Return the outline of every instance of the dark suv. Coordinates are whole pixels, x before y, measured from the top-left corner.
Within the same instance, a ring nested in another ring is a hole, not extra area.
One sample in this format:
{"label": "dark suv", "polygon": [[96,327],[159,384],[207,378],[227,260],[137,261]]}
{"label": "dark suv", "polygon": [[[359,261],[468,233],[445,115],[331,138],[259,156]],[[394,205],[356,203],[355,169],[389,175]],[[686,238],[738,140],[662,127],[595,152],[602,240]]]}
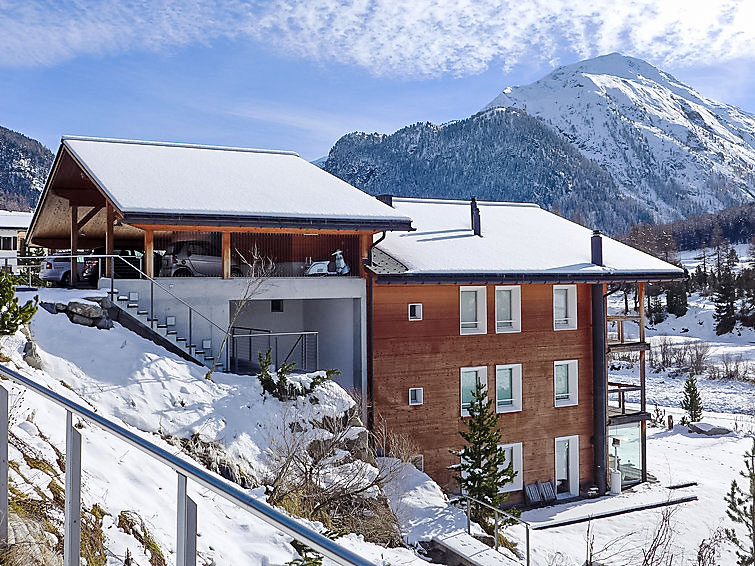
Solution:
{"label": "dark suv", "polygon": [[[114,267],[114,278],[129,279],[136,279],[141,278],[141,274],[139,270],[144,271],[144,252],[140,250],[128,249],[114,250],[114,255],[121,256],[118,258],[114,258],[113,269]],[[85,268],[81,276],[82,279],[92,284],[96,284],[100,276],[100,267],[104,272],[107,262],[111,261],[110,258],[98,257],[91,258],[85,258]],[[105,255],[105,248],[97,248],[92,251],[92,255]]]}

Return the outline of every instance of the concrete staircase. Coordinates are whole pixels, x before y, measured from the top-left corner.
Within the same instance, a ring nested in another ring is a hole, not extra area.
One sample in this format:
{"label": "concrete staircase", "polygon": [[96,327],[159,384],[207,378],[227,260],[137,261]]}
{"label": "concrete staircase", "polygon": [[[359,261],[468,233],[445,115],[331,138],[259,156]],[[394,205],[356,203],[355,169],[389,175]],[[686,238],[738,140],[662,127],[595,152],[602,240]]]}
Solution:
{"label": "concrete staircase", "polygon": [[[173,345],[181,352],[199,364],[211,368],[215,360],[212,339],[192,334],[190,343],[187,331],[180,332],[175,315],[161,315],[159,301],[154,306],[155,314],[151,317],[148,309],[144,308],[140,302],[139,292],[134,291],[123,291],[113,290],[111,303],[121,311],[120,321],[124,322],[121,317],[125,314],[138,323],[143,336],[165,347],[163,340]],[[225,372],[225,360],[221,360],[215,368]],[[219,344],[215,346],[219,348]]]}

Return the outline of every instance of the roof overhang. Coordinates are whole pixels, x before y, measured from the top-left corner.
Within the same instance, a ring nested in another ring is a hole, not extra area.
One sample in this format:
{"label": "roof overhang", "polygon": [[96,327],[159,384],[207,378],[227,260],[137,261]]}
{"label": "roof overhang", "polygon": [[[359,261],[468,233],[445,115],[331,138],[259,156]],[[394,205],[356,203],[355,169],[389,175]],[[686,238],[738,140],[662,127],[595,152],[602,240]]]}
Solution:
{"label": "roof overhang", "polygon": [[410,272],[397,274],[376,274],[376,283],[383,284],[470,284],[517,283],[521,284],[534,283],[554,284],[567,283],[593,284],[614,283],[654,283],[678,281],[682,281],[687,277],[683,271],[672,271],[668,272],[652,272],[589,274],[519,272],[465,274],[467,273],[414,273]]}

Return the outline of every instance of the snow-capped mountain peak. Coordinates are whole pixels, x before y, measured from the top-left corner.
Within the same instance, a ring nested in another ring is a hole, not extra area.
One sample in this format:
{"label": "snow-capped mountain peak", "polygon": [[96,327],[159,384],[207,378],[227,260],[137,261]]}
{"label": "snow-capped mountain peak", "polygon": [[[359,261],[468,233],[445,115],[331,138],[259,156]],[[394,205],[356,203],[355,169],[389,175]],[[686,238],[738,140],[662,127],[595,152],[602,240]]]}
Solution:
{"label": "snow-capped mountain peak", "polygon": [[556,69],[541,80],[529,85],[508,87],[486,107],[518,107],[542,119],[579,148],[585,156],[596,161],[608,170],[624,193],[647,202],[658,220],[671,220],[699,212],[716,210],[736,203],[752,200],[755,193],[755,116],[733,107],[710,100],[667,73],[640,59],[612,53]]}

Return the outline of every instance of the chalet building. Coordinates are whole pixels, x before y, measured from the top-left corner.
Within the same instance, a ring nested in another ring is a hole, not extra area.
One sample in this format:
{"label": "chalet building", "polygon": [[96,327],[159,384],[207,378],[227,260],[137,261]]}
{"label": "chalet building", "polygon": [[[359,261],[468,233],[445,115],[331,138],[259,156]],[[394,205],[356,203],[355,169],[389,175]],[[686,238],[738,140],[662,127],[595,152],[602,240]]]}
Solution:
{"label": "chalet building", "polygon": [[[637,284],[641,301],[645,283],[681,279],[682,270],[529,204],[388,198],[375,199],[290,152],[64,136],[28,233],[29,244],[86,255],[71,259],[70,282],[95,284],[107,292],[129,326],[188,359],[234,372],[255,372],[259,355],[270,350],[274,363],[295,362],[299,370],[339,369],[338,383],[359,393],[371,423],[381,418],[391,429],[409,432],[420,447],[423,469],[448,489],[456,489],[447,466],[456,463],[448,449],[461,448],[459,433],[476,380],[484,382],[495,401],[506,452],[519,474],[504,490],[521,494],[527,485],[550,481],[561,498],[575,496],[586,486],[604,487],[617,450],[626,484],[646,478],[644,367],[644,314],[606,316],[607,297],[619,284]],[[635,351],[637,379],[616,381],[606,371],[611,354]],[[220,349],[227,331],[230,335],[227,348]],[[269,267],[259,279],[260,263]]]}
{"label": "chalet building", "polygon": [[[387,233],[373,249],[369,291],[372,366],[369,384],[375,419],[383,419],[390,429],[408,431],[419,445],[425,472],[450,489],[454,487],[448,467],[459,461],[449,450],[463,447],[459,434],[477,380],[485,384],[497,410],[504,449],[518,474],[503,490],[516,493],[512,501],[522,500],[524,485],[550,481],[559,497],[572,497],[593,484],[605,493],[607,470],[618,450],[624,484],[646,480],[645,425],[647,418],[645,389],[644,284],[679,279],[684,273],[678,268],[530,204],[416,199],[384,198],[399,213],[411,218],[416,231]],[[638,285],[640,311],[637,315],[606,316],[606,298],[616,286],[629,283]],[[633,382],[613,380],[606,371],[612,353],[637,351],[636,378]]]}

